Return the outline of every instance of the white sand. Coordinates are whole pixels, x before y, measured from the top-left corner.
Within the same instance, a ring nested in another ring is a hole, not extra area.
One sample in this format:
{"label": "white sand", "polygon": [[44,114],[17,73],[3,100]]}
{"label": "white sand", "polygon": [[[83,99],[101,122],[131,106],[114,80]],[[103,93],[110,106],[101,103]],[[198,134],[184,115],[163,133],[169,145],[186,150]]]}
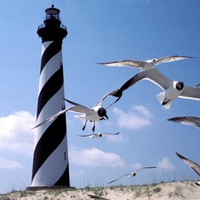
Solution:
{"label": "white sand", "polygon": [[188,181],[186,182],[179,182],[167,183],[155,184],[143,186],[121,186],[101,188],[90,188],[67,190],[69,189],[53,189],[49,190],[29,191],[21,191],[15,192],[8,194],[0,195],[0,200],[12,200],[10,199],[30,200],[87,200],[130,200],[134,199],[139,200],[158,200],[156,199],[163,200],[178,200],[182,199],[193,200],[200,199],[200,187],[196,185],[193,181]]}

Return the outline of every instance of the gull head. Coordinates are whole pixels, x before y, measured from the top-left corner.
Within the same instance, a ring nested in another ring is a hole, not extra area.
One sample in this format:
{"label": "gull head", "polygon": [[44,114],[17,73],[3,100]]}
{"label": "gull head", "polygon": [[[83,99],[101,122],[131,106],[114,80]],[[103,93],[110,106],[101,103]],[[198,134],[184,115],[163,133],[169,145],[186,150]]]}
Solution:
{"label": "gull head", "polygon": [[131,178],[136,176],[136,173],[134,172],[130,174],[129,177]]}
{"label": "gull head", "polygon": [[103,117],[107,117],[105,118],[109,119],[107,115],[107,112],[105,108],[102,107],[98,109],[98,115],[104,119]]}
{"label": "gull head", "polygon": [[177,81],[175,84],[175,88],[180,91],[181,90],[184,88],[184,83],[180,81]]}
{"label": "gull head", "polygon": [[155,57],[154,59],[148,60],[145,61],[148,63],[156,63],[157,61],[157,59]]}

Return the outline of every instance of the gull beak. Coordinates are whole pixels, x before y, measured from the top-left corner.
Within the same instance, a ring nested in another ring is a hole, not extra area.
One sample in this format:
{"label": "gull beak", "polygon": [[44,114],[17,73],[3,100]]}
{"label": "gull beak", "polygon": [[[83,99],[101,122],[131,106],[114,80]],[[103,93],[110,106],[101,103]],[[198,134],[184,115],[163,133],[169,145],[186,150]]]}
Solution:
{"label": "gull beak", "polygon": [[108,119],[109,119],[107,115],[104,116]]}
{"label": "gull beak", "polygon": [[100,120],[106,120],[106,119],[102,117]]}

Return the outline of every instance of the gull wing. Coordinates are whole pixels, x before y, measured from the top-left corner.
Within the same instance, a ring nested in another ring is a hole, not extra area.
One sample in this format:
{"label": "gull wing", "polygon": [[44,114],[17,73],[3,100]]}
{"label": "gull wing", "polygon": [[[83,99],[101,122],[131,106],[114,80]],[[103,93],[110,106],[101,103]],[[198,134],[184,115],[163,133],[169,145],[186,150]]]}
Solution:
{"label": "gull wing", "polygon": [[100,133],[103,135],[118,135],[120,133],[118,132],[116,133]]}
{"label": "gull wing", "polygon": [[60,111],[52,116],[48,118],[42,122],[38,124],[32,128],[30,130],[34,129],[42,125],[55,119],[62,114],[63,114],[69,110],[71,108],[67,108],[65,109]]}
{"label": "gull wing", "polygon": [[89,137],[95,134],[88,134],[86,135],[79,135],[77,136],[84,137]]}
{"label": "gull wing", "polygon": [[192,125],[197,127],[200,128],[200,118],[196,117],[186,116],[182,116],[184,117],[177,117],[167,119],[170,121],[181,123],[185,125]]}
{"label": "gull wing", "polygon": [[200,101],[200,87],[192,87],[184,86],[183,90],[181,94],[178,96],[181,98],[189,99],[198,100]]}
{"label": "gull wing", "polygon": [[199,165],[191,160],[189,160],[189,159],[184,157],[184,156],[181,155],[176,152],[177,156],[186,164],[199,175],[200,175],[200,165]]}
{"label": "gull wing", "polygon": [[105,66],[109,66],[113,67],[111,66],[117,66],[119,67],[126,66],[140,68],[141,68],[147,63],[143,61],[131,60],[122,60],[120,61],[106,62],[102,63],[98,63],[98,64],[107,65]]}
{"label": "gull wing", "polygon": [[95,106],[102,106],[103,101],[106,97],[111,96],[118,97],[115,101],[108,106],[107,105],[106,109],[117,102],[121,97],[121,95],[117,96],[115,95],[117,94],[119,89],[115,90],[113,90],[109,92],[105,95],[97,102]]}
{"label": "gull wing", "polygon": [[165,90],[172,84],[172,81],[166,77],[156,69],[150,69],[140,72],[134,76],[122,85],[119,91],[122,92],[138,82],[144,79],[146,79],[154,83],[160,87],[161,88]]}
{"label": "gull wing", "polygon": [[122,178],[122,177],[130,175],[131,174],[126,174],[124,175],[119,177],[109,182],[108,184],[112,183]]}
{"label": "gull wing", "polygon": [[88,114],[93,111],[89,108],[80,104],[76,103],[65,98],[64,99],[64,100],[73,105],[75,105],[69,109],[71,111],[80,113],[84,113]]}
{"label": "gull wing", "polygon": [[149,169],[156,168],[156,166],[151,166],[149,167],[143,167],[137,170],[136,173],[141,170],[145,169]]}
{"label": "gull wing", "polygon": [[186,56],[172,55],[173,56],[168,56],[160,58],[157,60],[156,65],[158,65],[162,63],[168,62],[172,62],[185,59],[193,58],[194,57]]}

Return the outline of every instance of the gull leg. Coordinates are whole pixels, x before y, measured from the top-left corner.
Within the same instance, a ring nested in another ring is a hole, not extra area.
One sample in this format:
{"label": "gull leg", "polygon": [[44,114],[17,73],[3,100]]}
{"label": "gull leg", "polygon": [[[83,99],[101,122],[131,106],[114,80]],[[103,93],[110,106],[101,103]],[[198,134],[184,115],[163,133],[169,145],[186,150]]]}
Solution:
{"label": "gull leg", "polygon": [[95,129],[95,120],[94,123],[92,130],[94,133]]}
{"label": "gull leg", "polygon": [[84,131],[87,123],[87,119],[82,129]]}

